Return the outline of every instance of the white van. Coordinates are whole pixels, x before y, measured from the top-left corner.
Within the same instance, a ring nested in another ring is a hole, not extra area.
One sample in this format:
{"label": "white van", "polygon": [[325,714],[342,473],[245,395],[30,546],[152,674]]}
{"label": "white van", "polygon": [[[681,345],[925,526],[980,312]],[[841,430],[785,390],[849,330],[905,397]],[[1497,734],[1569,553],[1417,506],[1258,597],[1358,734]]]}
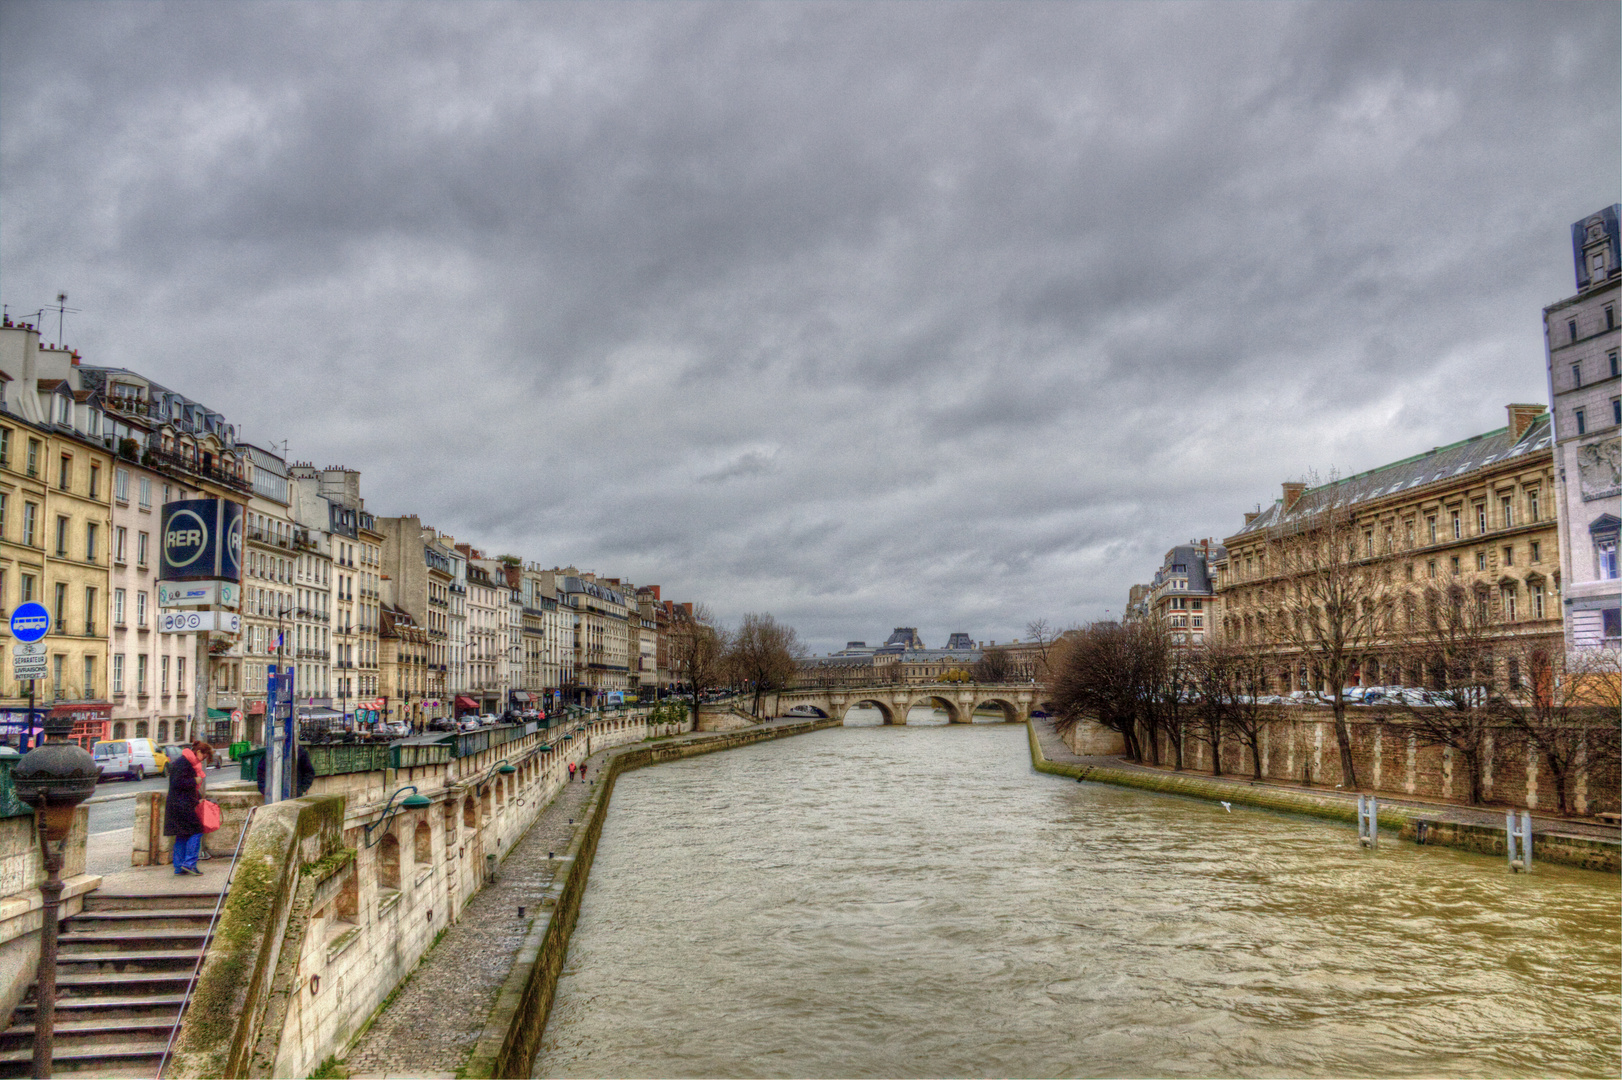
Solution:
{"label": "white van", "polygon": [[162,775],[168,760],[152,740],[143,738],[101,741],[94,744],[92,752],[101,779],[116,775],[142,781],[147,775]]}

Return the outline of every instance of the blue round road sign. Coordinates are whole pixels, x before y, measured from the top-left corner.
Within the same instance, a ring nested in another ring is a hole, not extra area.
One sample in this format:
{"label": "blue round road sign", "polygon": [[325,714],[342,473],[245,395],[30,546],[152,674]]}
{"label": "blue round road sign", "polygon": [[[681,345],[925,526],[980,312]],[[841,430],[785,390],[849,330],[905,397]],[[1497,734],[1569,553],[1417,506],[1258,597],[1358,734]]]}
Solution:
{"label": "blue round road sign", "polygon": [[34,602],[30,602],[18,606],[13,612],[10,622],[11,633],[15,640],[25,643],[37,642],[46,636],[50,628],[50,614],[44,605]]}

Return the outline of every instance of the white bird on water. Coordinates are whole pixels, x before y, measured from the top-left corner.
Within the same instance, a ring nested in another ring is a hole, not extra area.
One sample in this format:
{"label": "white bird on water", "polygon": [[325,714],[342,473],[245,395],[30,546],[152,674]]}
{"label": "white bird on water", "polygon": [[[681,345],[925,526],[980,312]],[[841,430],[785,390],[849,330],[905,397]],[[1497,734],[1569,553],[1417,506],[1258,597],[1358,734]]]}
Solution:
{"label": "white bird on water", "polygon": [[1222,801],[1221,803],[1227,812],[1231,813],[1231,804],[1226,801]]}

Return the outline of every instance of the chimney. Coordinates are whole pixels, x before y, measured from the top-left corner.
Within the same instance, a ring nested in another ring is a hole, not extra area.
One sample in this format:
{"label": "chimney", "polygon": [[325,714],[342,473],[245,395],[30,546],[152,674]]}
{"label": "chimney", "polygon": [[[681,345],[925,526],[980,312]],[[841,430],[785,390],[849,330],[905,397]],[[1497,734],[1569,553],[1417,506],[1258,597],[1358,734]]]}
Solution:
{"label": "chimney", "polygon": [[1545,412],[1546,407],[1541,404],[1514,403],[1507,405],[1508,423],[1512,439],[1518,440],[1537,418]]}
{"label": "chimney", "polygon": [[1245,512],[1243,516],[1244,518],[1244,525],[1248,526],[1250,524],[1258,517],[1260,516],[1259,512]]}
{"label": "chimney", "polygon": [[1283,509],[1286,513],[1293,508],[1306,489],[1306,484],[1302,482],[1284,482],[1282,486],[1283,502]]}

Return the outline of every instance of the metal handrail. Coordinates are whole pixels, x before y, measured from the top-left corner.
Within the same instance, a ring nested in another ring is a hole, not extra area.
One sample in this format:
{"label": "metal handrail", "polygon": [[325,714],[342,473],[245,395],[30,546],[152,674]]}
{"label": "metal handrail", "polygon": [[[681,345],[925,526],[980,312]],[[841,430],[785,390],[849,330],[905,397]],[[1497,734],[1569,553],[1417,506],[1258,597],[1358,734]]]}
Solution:
{"label": "metal handrail", "polygon": [[191,995],[208,951],[223,902],[229,892],[235,870],[246,835],[257,811],[263,804],[251,806],[242,826],[229,870],[226,884],[219,894],[204,940],[204,944],[190,977],[155,1076],[161,1078],[170,1056],[180,1025],[189,1006]]}

